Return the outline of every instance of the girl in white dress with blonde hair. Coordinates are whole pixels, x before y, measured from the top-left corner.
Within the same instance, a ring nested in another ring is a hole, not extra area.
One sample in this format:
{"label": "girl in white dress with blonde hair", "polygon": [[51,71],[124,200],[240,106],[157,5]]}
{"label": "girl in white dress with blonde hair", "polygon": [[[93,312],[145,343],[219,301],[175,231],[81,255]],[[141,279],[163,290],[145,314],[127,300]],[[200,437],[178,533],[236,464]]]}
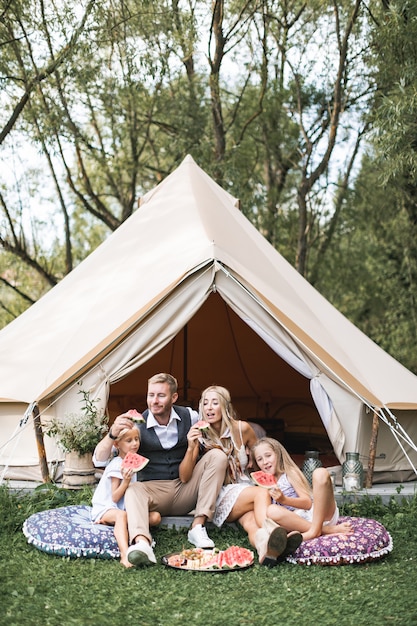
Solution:
{"label": "girl in white dress with blonde hair", "polygon": [[[137,453],[140,443],[140,435],[137,427],[123,429],[119,434],[113,444],[118,453],[107,466],[93,495],[91,518],[94,523],[114,526],[114,533],[120,552],[120,562],[127,568],[132,567],[127,558],[128,540],[127,514],[125,508],[124,497],[127,489],[131,483],[137,481],[137,474],[133,470],[122,467],[122,462],[128,452]],[[161,515],[156,511],[149,513],[149,524],[156,527],[161,521]]]}

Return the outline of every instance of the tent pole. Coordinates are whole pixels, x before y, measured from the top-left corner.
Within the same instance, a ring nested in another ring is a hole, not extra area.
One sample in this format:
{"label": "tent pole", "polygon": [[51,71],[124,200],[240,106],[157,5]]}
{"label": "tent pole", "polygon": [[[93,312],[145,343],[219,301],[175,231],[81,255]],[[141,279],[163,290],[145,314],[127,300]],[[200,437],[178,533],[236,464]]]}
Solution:
{"label": "tent pole", "polygon": [[379,417],[376,411],[374,411],[373,416],[372,427],[372,431],[370,443],[367,476],[366,475],[365,488],[369,489],[372,487],[374,468],[376,453],[376,449],[378,436],[379,424]]}
{"label": "tent pole", "polygon": [[35,434],[41,471],[42,479],[44,483],[51,482],[48,468],[45,448],[44,444],[44,440],[39,411],[37,404],[35,405],[32,412],[34,424]]}
{"label": "tent pole", "polygon": [[184,339],[183,344],[183,398],[186,403],[188,400],[188,325],[186,324],[183,330],[184,331],[183,338]]}

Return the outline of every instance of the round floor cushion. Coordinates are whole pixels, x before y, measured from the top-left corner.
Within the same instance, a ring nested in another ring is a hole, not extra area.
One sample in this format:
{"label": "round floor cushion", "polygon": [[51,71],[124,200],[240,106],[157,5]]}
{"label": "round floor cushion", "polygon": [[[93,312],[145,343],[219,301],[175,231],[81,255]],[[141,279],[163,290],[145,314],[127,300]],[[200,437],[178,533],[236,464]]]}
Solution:
{"label": "round floor cushion", "polygon": [[340,517],[339,522],[350,521],[354,531],[351,535],[323,535],[315,539],[303,542],[294,554],[286,559],[289,563],[309,565],[315,564],[320,565],[340,565],[373,561],[381,558],[392,550],[393,544],[391,536],[382,524],[373,519],[353,517]]}
{"label": "round floor cushion", "polygon": [[[91,507],[86,505],[74,505],[40,512],[32,515],[24,522],[23,531],[29,543],[42,551],[60,556],[102,558],[119,558],[120,555],[112,527],[91,523]],[[339,565],[377,560],[390,552],[393,546],[391,537],[382,524],[372,519],[349,517],[342,517],[339,521],[350,521],[355,532],[350,535],[324,535],[316,539],[302,543],[295,553],[287,558],[288,562],[298,564]]]}
{"label": "round floor cushion", "polygon": [[73,505],[32,514],[23,524],[23,531],[29,543],[33,545],[40,550],[48,553],[62,556],[100,558],[107,559],[120,557],[118,546],[114,536],[113,527],[91,523],[91,507],[86,505]]}

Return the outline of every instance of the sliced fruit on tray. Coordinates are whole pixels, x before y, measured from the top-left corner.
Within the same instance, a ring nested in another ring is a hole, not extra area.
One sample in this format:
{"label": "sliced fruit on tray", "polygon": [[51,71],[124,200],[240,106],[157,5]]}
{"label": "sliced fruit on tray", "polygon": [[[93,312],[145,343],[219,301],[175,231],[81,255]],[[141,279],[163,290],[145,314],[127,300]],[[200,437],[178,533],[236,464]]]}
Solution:
{"label": "sliced fruit on tray", "polygon": [[132,452],[128,452],[124,458],[121,467],[127,469],[131,469],[135,472],[140,471],[149,463],[149,459],[141,455]]}
{"label": "sliced fruit on tray", "polygon": [[275,486],[277,481],[274,475],[267,473],[263,471],[257,471],[250,474],[252,479],[257,485],[268,488]]}
{"label": "sliced fruit on tray", "polygon": [[206,568],[221,569],[238,569],[250,566],[254,561],[254,555],[252,551],[246,548],[235,546],[231,546],[225,550],[221,551],[214,555],[210,561],[205,564]]}
{"label": "sliced fruit on tray", "polygon": [[225,550],[212,549],[214,550],[189,549],[163,557],[163,563],[171,567],[179,569],[206,571],[227,571],[236,570],[249,567],[254,564],[254,554],[251,550],[237,546],[231,546]]}

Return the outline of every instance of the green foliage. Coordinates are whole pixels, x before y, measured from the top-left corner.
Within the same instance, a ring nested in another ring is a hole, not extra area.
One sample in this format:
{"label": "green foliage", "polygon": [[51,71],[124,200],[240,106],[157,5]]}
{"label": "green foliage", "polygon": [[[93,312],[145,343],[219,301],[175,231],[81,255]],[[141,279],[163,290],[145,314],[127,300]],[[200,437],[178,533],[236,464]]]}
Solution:
{"label": "green foliage", "polygon": [[417,113],[417,7],[413,0],[394,0],[389,2],[388,9],[383,12],[373,30],[373,42],[376,53],[374,59],[377,69],[377,77],[379,88],[375,108],[373,112],[375,129],[375,144],[380,157],[381,173],[385,180],[404,176],[411,177],[413,186],[417,184],[417,130],[415,121]]}
{"label": "green foliage", "polygon": [[361,169],[357,176],[355,188],[345,199],[342,215],[334,236],[334,248],[322,261],[319,280],[315,286],[346,316],[384,349],[417,374],[417,362],[414,347],[417,337],[417,223],[412,214],[413,203],[406,201],[403,191],[392,181],[381,187],[378,162],[371,153],[363,158]]}
{"label": "green foliage", "polygon": [[[0,594],[4,622],[11,626],[96,626],[110,620],[113,625],[170,626],[199,623],[215,626],[231,625],[269,626],[271,621],[289,626],[302,626],[316,622],[326,626],[355,624],[359,626],[392,624],[400,626],[415,624],[415,598],[413,592],[417,583],[417,548],[414,540],[417,500],[385,506],[370,500],[356,505],[352,512],[362,516],[374,516],[385,525],[393,537],[394,551],[379,562],[335,567],[281,565],[272,569],[255,566],[245,571],[222,574],[207,574],[173,571],[159,564],[151,568],[125,570],[116,560],[73,559],[48,555],[27,544],[20,527],[24,519],[34,511],[75,503],[91,503],[91,494],[86,491],[82,494],[45,487],[31,494],[12,494],[4,486],[0,491]],[[157,557],[187,546],[186,530],[167,530],[162,528],[155,531]],[[209,530],[220,549],[235,544],[250,547],[243,531],[228,528]]]}
{"label": "green foliage", "polygon": [[108,418],[104,411],[100,409],[96,406],[98,400],[92,400],[90,397],[90,392],[80,388],[78,393],[82,395],[82,405],[79,413],[71,413],[66,415],[64,422],[55,416],[46,426],[44,430],[47,435],[52,437],[56,437],[59,443],[65,452],[75,451],[82,455],[94,451],[96,446],[108,429],[107,423]]}
{"label": "green foliage", "polygon": [[[6,219],[5,241],[16,258],[52,281],[67,273],[107,235],[132,214],[141,195],[167,175],[189,153],[212,176],[241,201],[242,210],[275,247],[279,245],[286,257],[294,260],[299,236],[297,193],[302,190],[300,171],[305,167],[310,171],[316,154],[319,160],[328,127],[333,85],[338,76],[336,28],[344,30],[352,2],[338,2],[339,14],[336,22],[326,3],[294,1],[288,4],[270,0],[266,2],[192,3],[134,0],[87,4],[93,7],[83,30],[58,70],[45,77],[18,118],[7,148],[14,149],[19,137],[19,154],[25,171],[23,146],[34,146],[39,160],[38,174],[30,200],[22,192],[23,204],[37,206],[47,187],[53,203],[54,219],[49,221],[49,240],[56,239],[53,258],[38,253],[45,247],[43,232],[30,233],[25,224],[21,226],[29,241],[23,246]],[[4,12],[0,32],[3,55],[0,70],[8,96],[4,110],[12,108],[27,75],[36,74],[58,54],[62,45],[77,30],[79,14],[70,1],[47,7],[37,0],[29,8],[18,0],[13,0]],[[342,82],[347,96],[343,116],[350,98],[360,102],[365,89],[357,87],[355,62]],[[7,182],[4,209],[12,218],[19,209],[14,202],[13,185]],[[320,205],[306,198],[311,221]],[[360,42],[360,21],[352,38]],[[311,246],[309,228],[301,232]],[[53,223],[58,224],[56,237],[52,237]],[[313,195],[323,195],[319,186]],[[351,126],[346,117],[345,129]]]}
{"label": "green foliage", "polygon": [[31,515],[37,512],[74,504],[88,504],[91,502],[92,492],[91,488],[86,486],[82,489],[78,490],[68,490],[62,489],[52,484],[43,484],[35,488],[32,492],[18,491],[12,491],[9,487],[7,483],[0,486],[0,507],[2,514],[0,521],[0,534],[20,531],[23,522]]}

